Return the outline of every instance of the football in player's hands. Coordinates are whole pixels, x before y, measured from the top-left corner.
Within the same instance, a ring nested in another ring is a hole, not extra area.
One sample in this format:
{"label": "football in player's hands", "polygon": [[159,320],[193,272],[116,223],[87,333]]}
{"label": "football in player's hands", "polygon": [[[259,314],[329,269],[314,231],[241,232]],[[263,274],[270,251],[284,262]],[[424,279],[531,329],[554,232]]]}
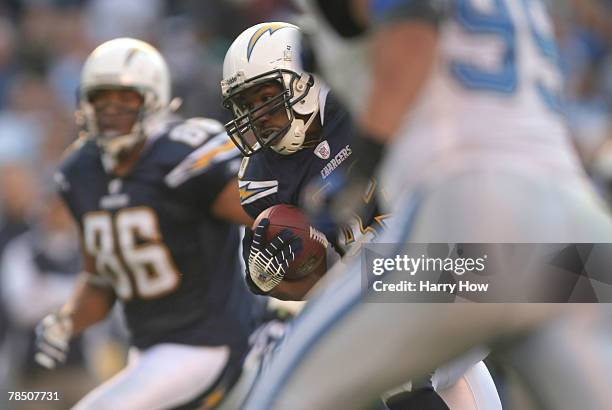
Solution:
{"label": "football in player's hands", "polygon": [[294,261],[290,263],[284,277],[285,280],[296,280],[314,273],[321,277],[327,270],[326,257],[326,251],[329,244],[324,234],[314,228],[310,223],[304,212],[297,207],[291,205],[281,204],[270,207],[259,214],[253,225],[253,229],[258,226],[262,219],[267,218],[269,222],[264,239],[267,244],[284,230],[290,230],[292,234],[302,239],[303,244],[303,248],[296,257]]}

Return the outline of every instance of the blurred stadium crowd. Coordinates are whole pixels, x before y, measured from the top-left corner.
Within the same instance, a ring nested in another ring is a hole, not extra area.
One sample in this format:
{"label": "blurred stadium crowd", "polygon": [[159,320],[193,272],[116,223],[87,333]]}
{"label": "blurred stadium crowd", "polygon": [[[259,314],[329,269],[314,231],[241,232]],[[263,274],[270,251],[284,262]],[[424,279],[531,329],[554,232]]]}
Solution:
{"label": "blurred stadium crowd", "polygon": [[[115,37],[128,36],[143,39],[157,46],[169,63],[175,94],[183,99],[182,115],[228,119],[222,108],[219,86],[223,56],[231,42],[244,28],[262,21],[293,21],[298,8],[288,0],[177,0],[4,0],[0,5],[0,253],[0,390],[60,390],[76,399],[123,364],[121,320],[106,324],[87,336],[92,341],[83,343],[62,375],[56,373],[51,377],[34,366],[31,355],[34,325],[48,312],[59,307],[70,293],[79,264],[77,232],[54,196],[52,176],[62,152],[78,134],[74,113],[81,65],[91,50],[101,42]],[[577,148],[603,196],[612,201],[612,0],[550,0],[561,52],[561,62],[567,85],[567,115]],[[0,409],[11,409],[16,403],[4,403],[5,395],[0,395]],[[29,408],[36,408],[36,403],[28,403]]]}

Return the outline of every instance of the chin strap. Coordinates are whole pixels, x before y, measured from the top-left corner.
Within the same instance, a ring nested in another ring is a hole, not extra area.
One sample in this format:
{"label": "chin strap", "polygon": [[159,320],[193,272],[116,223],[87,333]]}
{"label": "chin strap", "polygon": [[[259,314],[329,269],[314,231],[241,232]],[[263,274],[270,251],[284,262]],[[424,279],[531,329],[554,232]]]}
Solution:
{"label": "chin strap", "polygon": [[303,139],[306,135],[306,132],[316,117],[319,111],[319,110],[318,106],[313,112],[310,117],[306,123],[303,122],[303,120],[295,120],[297,123],[296,127],[295,132],[296,135]]}
{"label": "chin strap", "polygon": [[142,131],[139,125],[133,132],[119,136],[113,137],[108,140],[98,140],[98,144],[102,151],[102,161],[106,171],[112,171],[117,165],[123,154],[131,149],[141,141],[143,137]]}
{"label": "chin strap", "polygon": [[156,113],[137,120],[130,133],[106,138],[98,139],[97,143],[102,152],[102,160],[105,170],[109,172],[113,170],[121,159],[122,155],[130,150],[143,140],[159,131],[161,125],[163,127],[163,120],[174,113],[182,104],[182,100],[178,98],[174,98],[168,106]]}
{"label": "chin strap", "polygon": [[276,152],[283,155],[289,155],[296,152],[302,148],[306,136],[306,132],[313,122],[319,111],[318,106],[311,114],[309,119],[304,124],[304,121],[300,119],[294,119],[290,128],[277,144],[272,145],[271,148]]}

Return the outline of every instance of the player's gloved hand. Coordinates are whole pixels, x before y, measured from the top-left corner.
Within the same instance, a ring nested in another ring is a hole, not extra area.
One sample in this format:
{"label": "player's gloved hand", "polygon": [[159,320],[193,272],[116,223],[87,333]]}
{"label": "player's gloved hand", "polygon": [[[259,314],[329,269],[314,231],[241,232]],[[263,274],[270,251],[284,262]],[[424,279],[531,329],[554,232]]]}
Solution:
{"label": "player's gloved hand", "polygon": [[68,352],[70,339],[72,335],[73,324],[71,318],[60,313],[54,313],[46,316],[36,327],[36,348],[35,359],[37,363],[46,368],[52,369],[65,362]]}
{"label": "player's gloved hand", "polygon": [[353,156],[357,159],[350,169],[350,173],[344,168],[338,168],[324,180],[311,183],[306,187],[302,200],[302,208],[306,210],[312,223],[329,238],[335,237],[339,226],[349,225],[355,214],[360,215],[362,209],[365,205],[364,197],[371,193],[375,188],[372,183],[375,172],[384,153],[385,145],[368,136],[362,135],[356,139],[352,145]]}
{"label": "player's gloved hand", "polygon": [[246,268],[246,279],[250,289],[257,294],[267,294],[282,281],[289,265],[291,264],[303,249],[303,241],[289,229],[283,229],[276,237],[266,244],[264,240],[269,223],[269,219],[263,218],[253,231],[246,229],[243,241],[243,257]]}

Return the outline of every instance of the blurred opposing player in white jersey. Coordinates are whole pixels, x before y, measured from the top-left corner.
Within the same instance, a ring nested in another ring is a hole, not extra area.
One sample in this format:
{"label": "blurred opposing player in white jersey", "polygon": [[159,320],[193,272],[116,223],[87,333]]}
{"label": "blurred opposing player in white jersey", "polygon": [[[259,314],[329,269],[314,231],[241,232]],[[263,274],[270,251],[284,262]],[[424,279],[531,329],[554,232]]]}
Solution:
{"label": "blurred opposing player in white jersey", "polygon": [[[319,64],[331,85],[357,113],[362,129],[353,145],[357,156],[371,158],[352,171],[361,174],[327,201],[333,215],[343,215],[354,187],[377,171],[397,222],[379,242],[514,242],[518,243],[575,242],[612,242],[612,221],[589,184],[572,149],[561,112],[561,81],[556,64],[556,51],[552,28],[542,2],[534,0],[395,0],[319,0],[315,12],[344,37],[366,36],[347,43],[325,36],[326,26],[313,32],[314,43],[319,45]],[[355,405],[410,374],[416,376],[474,345],[527,331],[533,332],[524,348],[511,350],[543,407],[561,409],[606,407],[606,389],[599,388],[612,380],[609,352],[591,330],[572,331],[568,324],[584,316],[582,310],[557,305],[383,304],[362,303],[360,267],[356,265],[346,271],[328,275],[328,285],[302,317],[277,360],[278,364],[266,380],[270,385],[253,398],[274,397],[267,402],[281,408],[304,387],[324,377],[329,384],[309,397],[310,407],[325,408]],[[385,334],[384,348],[377,349],[379,342],[349,349],[343,348],[354,339]],[[552,319],[551,329],[532,330]],[[593,317],[599,313],[584,307]]]}
{"label": "blurred opposing player in white jersey", "polygon": [[[606,241],[610,236],[610,225],[584,175],[572,146],[560,111],[562,87],[552,29],[541,1],[468,1],[454,1],[447,15],[440,14],[435,50],[427,76],[406,115],[391,129],[381,125],[372,109],[367,109],[364,120],[371,122],[374,134],[396,136],[382,169],[382,180],[395,203],[404,204],[416,190],[424,189],[431,202],[425,200],[411,240],[454,242],[459,241],[522,241],[555,242]],[[443,212],[450,217],[440,219],[441,210],[433,202],[459,199],[454,212]],[[506,225],[491,223],[502,215],[508,216]],[[562,209],[563,216],[549,212],[553,208]]]}
{"label": "blurred opposing player in white jersey", "polygon": [[[370,69],[371,75],[368,81],[353,81],[349,90],[346,84],[352,77],[343,68],[355,70],[354,58],[348,65],[339,54],[333,60],[322,58],[322,65],[332,81],[341,76],[345,83],[338,86],[338,91],[360,116],[364,139],[368,144],[379,146],[393,144],[380,169],[381,179],[391,207],[405,208],[405,202],[417,191],[433,192],[444,186],[462,190],[468,187],[471,175],[478,174],[477,192],[465,192],[461,221],[436,218],[437,223],[430,224],[421,213],[411,240],[434,241],[524,241],[527,232],[516,229],[514,233],[500,226],[497,231],[482,219],[482,209],[492,210],[491,198],[502,201],[507,213],[514,214],[510,209],[527,206],[542,210],[557,202],[549,197],[577,194],[584,200],[583,206],[593,211],[581,216],[602,217],[598,201],[588,185],[570,141],[562,113],[562,83],[557,64],[557,53],[553,30],[543,3],[538,0],[471,0],[425,1],[386,1],[321,2],[321,9],[330,14],[341,31],[350,35],[369,27],[372,34],[367,41],[360,70]],[[591,226],[584,229],[565,220],[559,225],[547,211],[542,214],[535,210],[533,216],[543,224],[557,225],[546,231],[538,230],[529,239],[544,242],[608,239],[610,225],[602,224],[596,233]],[[333,7],[354,11],[357,20],[342,22]],[[535,189],[534,195],[541,188],[545,191],[530,197],[530,191],[509,195],[513,189]],[[494,181],[483,180],[483,174],[495,175]],[[506,198],[499,196],[501,188],[509,194]],[[470,213],[479,219],[475,222],[469,218]],[[333,53],[321,51],[323,58]],[[427,233],[418,228],[427,225]]]}

